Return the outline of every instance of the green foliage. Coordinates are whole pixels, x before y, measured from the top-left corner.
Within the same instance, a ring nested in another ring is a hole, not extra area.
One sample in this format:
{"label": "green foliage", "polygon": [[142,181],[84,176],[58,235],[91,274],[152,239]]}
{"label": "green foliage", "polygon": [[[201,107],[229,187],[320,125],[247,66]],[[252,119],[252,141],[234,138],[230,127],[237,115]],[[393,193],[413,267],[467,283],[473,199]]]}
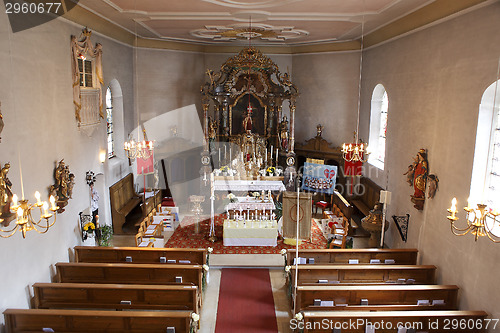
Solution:
{"label": "green foliage", "polygon": [[104,226],[100,226],[97,230],[97,233],[98,237],[97,238],[99,247],[100,246],[106,246],[106,247],[110,246],[110,241],[113,235],[113,231],[111,226],[109,225],[102,225]]}
{"label": "green foliage", "polygon": [[276,201],[275,202],[275,208],[274,212],[276,216],[276,220],[279,220],[281,218],[282,214],[282,202]]}

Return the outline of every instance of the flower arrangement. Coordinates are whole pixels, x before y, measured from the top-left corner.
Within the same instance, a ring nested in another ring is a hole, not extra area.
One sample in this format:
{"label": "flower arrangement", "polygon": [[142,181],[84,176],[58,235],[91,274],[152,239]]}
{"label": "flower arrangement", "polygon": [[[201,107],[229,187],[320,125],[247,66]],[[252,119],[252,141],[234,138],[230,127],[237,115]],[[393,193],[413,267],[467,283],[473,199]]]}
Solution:
{"label": "flower arrangement", "polygon": [[269,175],[274,175],[274,174],[276,170],[276,168],[272,166],[271,166],[267,168],[266,171],[268,174]]}
{"label": "flower arrangement", "polygon": [[95,224],[92,222],[88,222],[84,225],[83,229],[84,231],[92,233],[95,229]]}
{"label": "flower arrangement", "polygon": [[228,172],[229,171],[229,167],[227,166],[222,166],[220,169],[221,172]]}
{"label": "flower arrangement", "polygon": [[257,192],[252,192],[252,196],[256,198],[260,197],[261,193],[256,191]]}
{"label": "flower arrangement", "polygon": [[233,193],[229,193],[227,196],[227,197],[230,201],[232,203],[236,202],[236,197]]}
{"label": "flower arrangement", "polygon": [[99,246],[110,246],[110,241],[112,237],[113,233],[112,227],[109,225],[104,224],[98,227],[96,231],[97,237],[98,235],[97,239]]}

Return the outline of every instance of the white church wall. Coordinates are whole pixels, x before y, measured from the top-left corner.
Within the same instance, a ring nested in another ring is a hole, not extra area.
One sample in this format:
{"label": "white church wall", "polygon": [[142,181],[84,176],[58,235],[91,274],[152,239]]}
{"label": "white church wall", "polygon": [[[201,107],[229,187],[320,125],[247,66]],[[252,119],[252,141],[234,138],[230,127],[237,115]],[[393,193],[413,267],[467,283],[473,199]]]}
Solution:
{"label": "white church wall", "polygon": [[[336,146],[340,146],[345,142],[351,142],[353,138],[353,133],[356,129],[356,125],[358,101],[358,91],[360,56],[360,52],[336,52],[338,53],[302,54],[293,56],[293,81],[299,89],[300,95],[297,100],[297,116],[299,120],[295,128],[296,142],[302,142],[315,136],[317,125],[321,123],[324,127],[322,137]],[[368,141],[367,135],[361,138]]]}
{"label": "white church wall", "polygon": [[[484,90],[495,81],[500,49],[500,44],[496,43],[500,26],[500,2],[490,6],[475,11],[366,51],[363,66],[362,135],[368,137],[370,102],[373,89],[379,82],[385,86],[389,99],[389,107],[385,170],[377,175],[373,172],[370,177],[393,193],[387,216],[411,214],[407,243],[403,243],[391,218],[387,242],[390,247],[418,247],[420,255],[420,263],[437,265],[437,282],[443,284],[457,284],[460,288],[460,309],[485,310],[494,318],[500,318],[498,303],[500,290],[494,287],[500,272],[500,248],[487,239],[481,239],[476,243],[471,235],[456,237],[451,232],[446,209],[450,207],[452,198],[456,196],[460,207],[465,206],[470,187],[479,104]],[[405,172],[420,148],[428,149],[429,170],[440,178],[439,188],[434,199],[427,199],[423,211],[415,210],[409,199],[414,190],[406,182]],[[461,212],[459,222],[464,223],[465,215]]]}
{"label": "white church wall", "polygon": [[[90,137],[78,130],[73,108],[70,54],[70,35],[79,35],[82,28],[59,19],[34,28],[13,34],[7,16],[0,12],[0,98],[5,125],[0,146],[0,163],[11,162],[11,168],[8,176],[13,184],[12,190],[21,197],[20,165],[21,161],[25,197],[33,202],[36,189],[46,200],[49,186],[54,183],[53,172],[56,162],[64,158],[75,178],[76,182],[73,193],[65,212],[57,216],[57,223],[45,234],[41,235],[31,230],[23,240],[19,232],[11,238],[0,239],[0,262],[4,283],[0,299],[0,313],[7,308],[29,308],[32,292],[31,285],[36,282],[50,282],[55,273],[54,264],[59,261],[68,262],[72,247],[81,244],[78,213],[89,207],[89,192],[84,173],[88,170],[103,171],[98,160],[99,151],[105,148],[105,120]],[[128,71],[131,64],[127,62],[127,47],[94,34],[92,40],[103,44],[104,53],[103,66],[106,85],[113,77],[118,79],[124,91],[129,93],[132,89]],[[0,325],[5,319],[1,315]],[[131,102],[128,96],[125,101]]]}

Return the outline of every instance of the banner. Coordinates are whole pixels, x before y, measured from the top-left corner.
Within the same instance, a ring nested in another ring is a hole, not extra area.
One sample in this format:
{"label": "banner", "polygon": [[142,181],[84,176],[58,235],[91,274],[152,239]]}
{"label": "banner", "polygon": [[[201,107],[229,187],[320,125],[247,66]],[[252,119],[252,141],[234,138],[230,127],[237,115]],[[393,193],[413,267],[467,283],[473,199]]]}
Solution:
{"label": "banner", "polygon": [[143,174],[145,175],[154,173],[154,155],[153,152],[149,158],[145,160],[141,158],[137,158],[136,160],[137,170],[137,175],[141,175]]}
{"label": "banner", "polygon": [[332,194],[335,188],[336,182],[337,170],[337,166],[333,166],[306,162],[304,165],[304,170],[303,174],[304,176],[302,184],[302,190],[304,190],[323,193]]}

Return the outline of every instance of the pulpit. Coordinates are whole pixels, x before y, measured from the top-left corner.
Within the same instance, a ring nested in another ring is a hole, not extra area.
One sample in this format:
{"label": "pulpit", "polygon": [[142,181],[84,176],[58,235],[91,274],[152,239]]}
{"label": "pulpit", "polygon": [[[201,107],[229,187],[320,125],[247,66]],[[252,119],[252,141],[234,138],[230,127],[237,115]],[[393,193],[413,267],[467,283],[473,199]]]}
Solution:
{"label": "pulpit", "polygon": [[[286,238],[296,238],[297,231],[297,192],[287,192],[289,191],[283,193],[283,236]],[[301,192],[299,195],[299,233],[298,238],[311,240],[311,230],[312,208],[312,193],[307,193]]]}

